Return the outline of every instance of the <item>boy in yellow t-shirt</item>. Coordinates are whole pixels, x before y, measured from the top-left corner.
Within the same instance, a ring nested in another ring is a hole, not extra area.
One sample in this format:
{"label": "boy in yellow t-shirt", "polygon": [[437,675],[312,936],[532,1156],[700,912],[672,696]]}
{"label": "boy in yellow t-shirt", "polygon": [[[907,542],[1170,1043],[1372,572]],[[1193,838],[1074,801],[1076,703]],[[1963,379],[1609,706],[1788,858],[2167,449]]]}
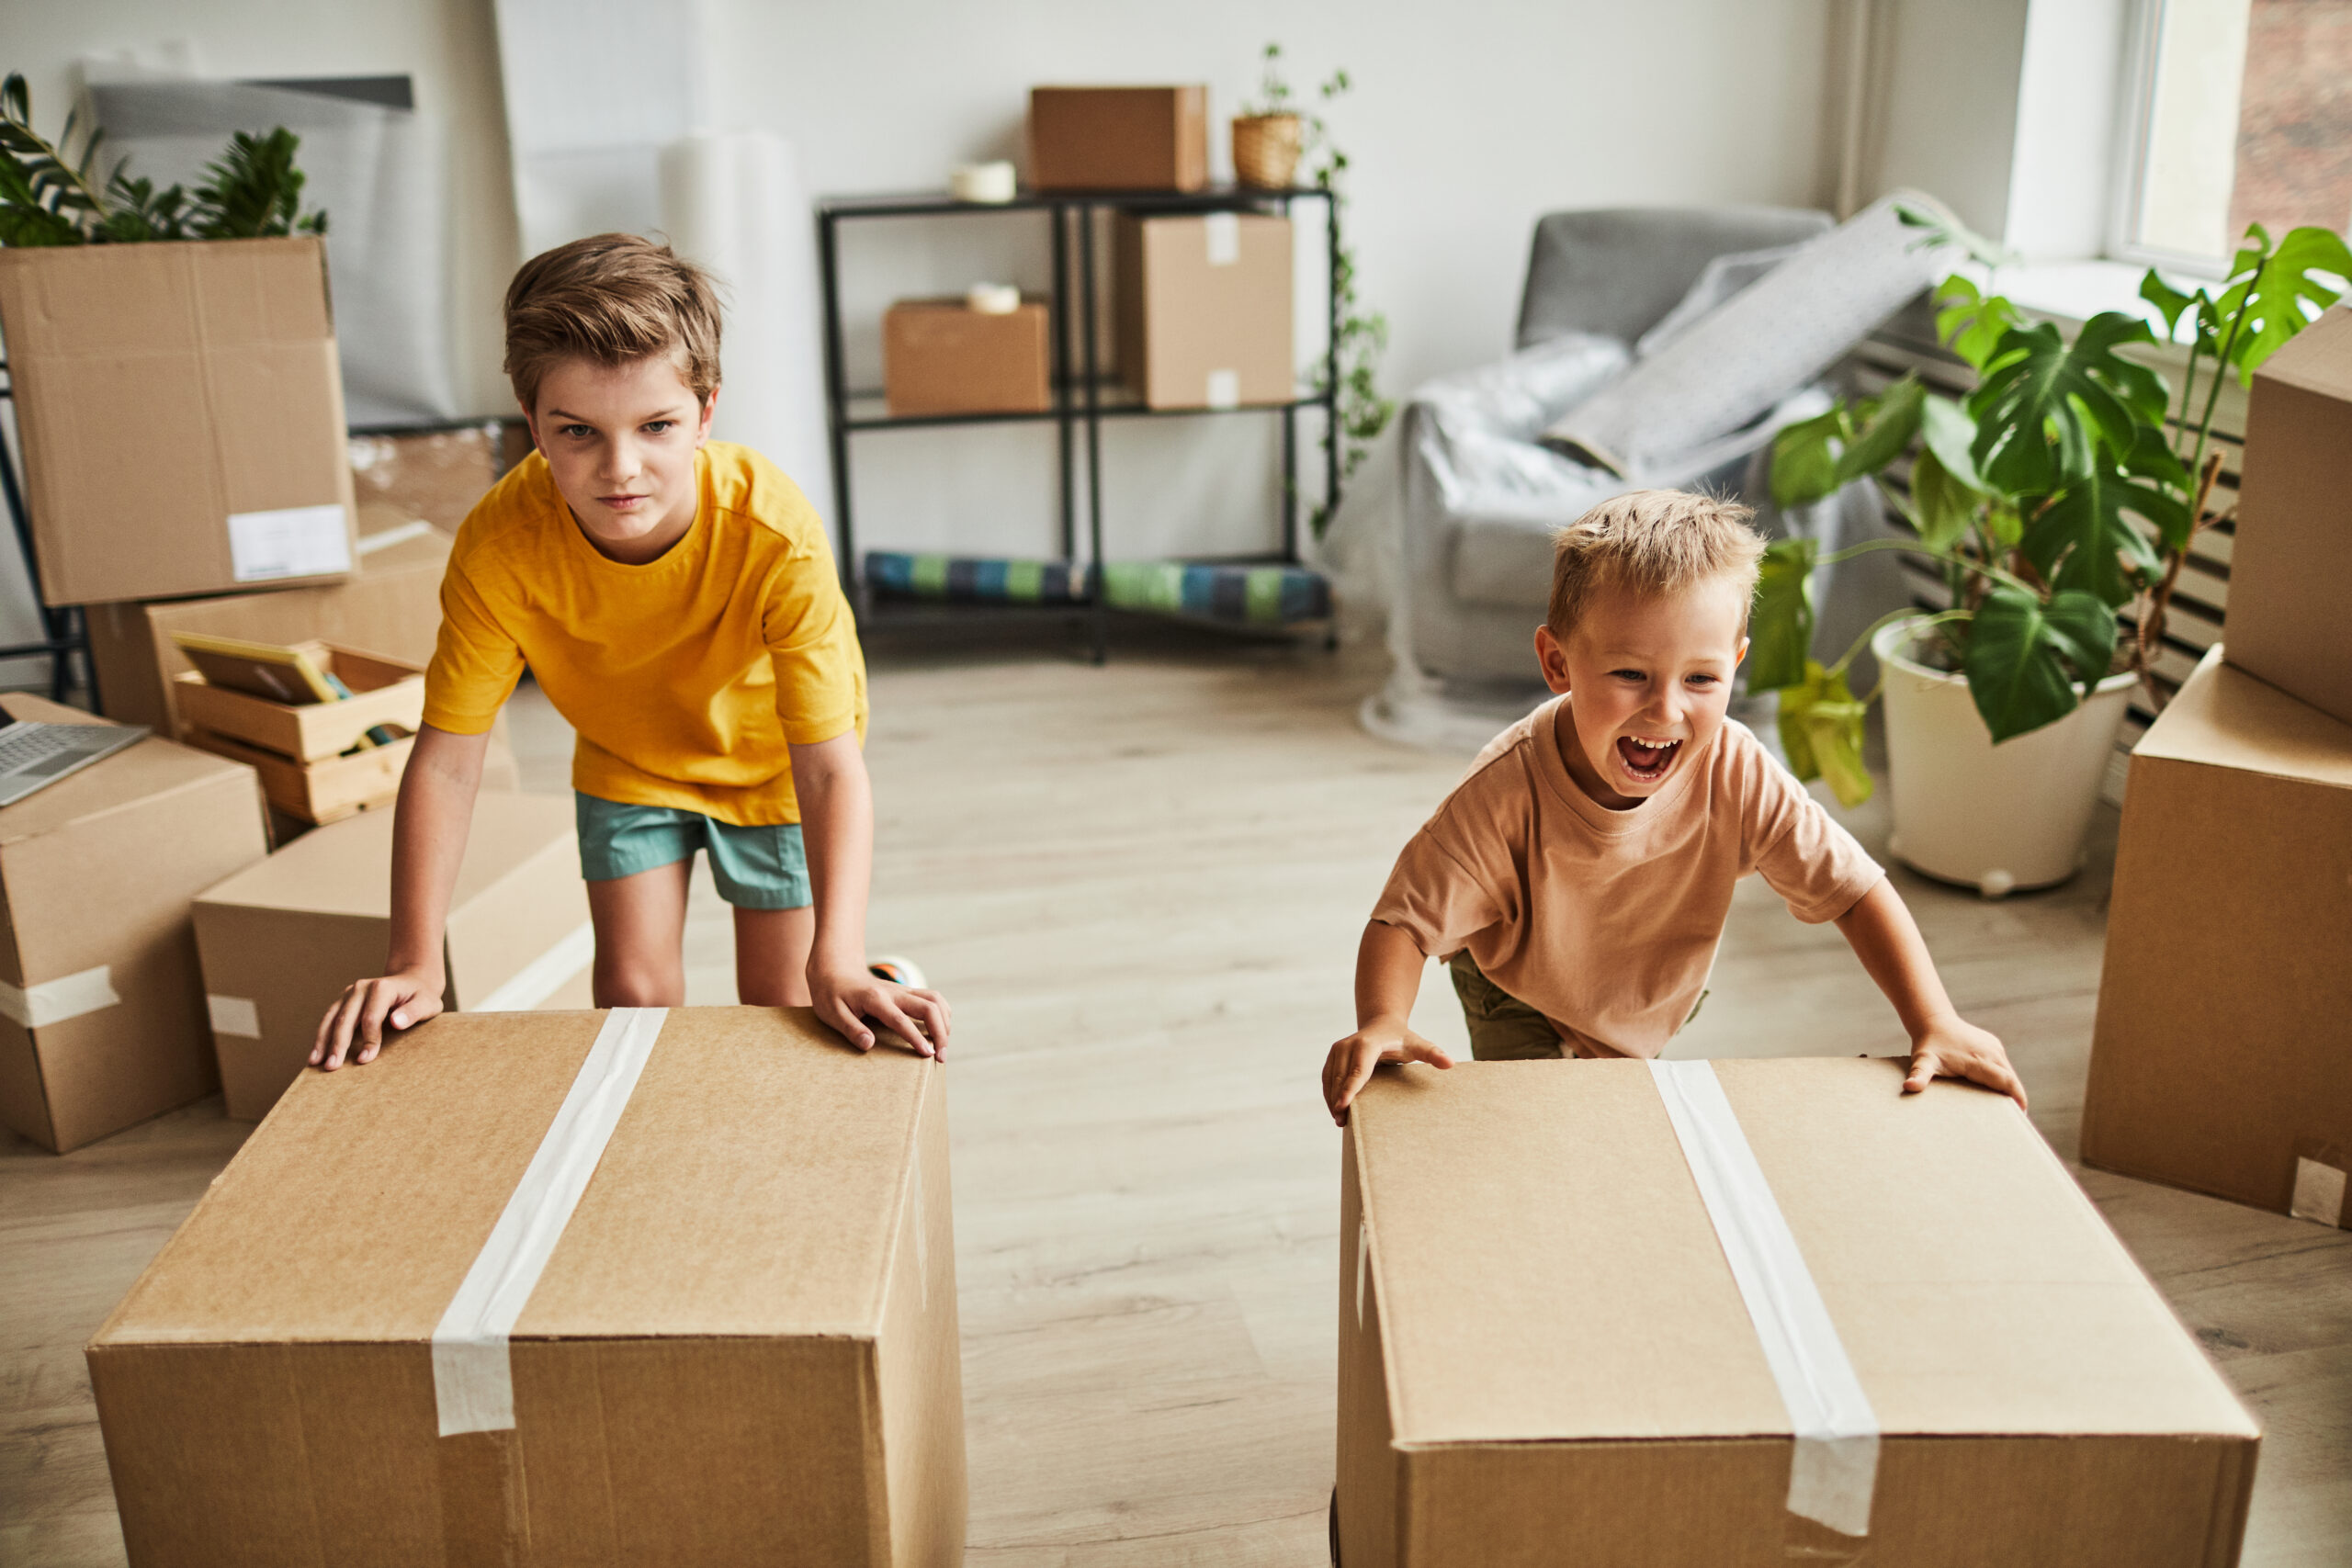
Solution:
{"label": "boy in yellow t-shirt", "polygon": [[311,1062],[326,1068],[374,1059],[385,1036],[441,1011],[443,932],[492,722],[526,665],[578,735],[573,768],[582,853],[596,940],[594,982],[597,1006],[673,1006],[684,1002],[682,943],[689,871],[697,848],[708,851],[719,892],[734,908],[738,993],[744,1004],[808,1006],[863,1050],[880,1026],[929,1055],[944,1051],[950,1015],[941,998],[866,964],[864,949],[874,811],[860,748],[867,716],[864,660],[819,517],[791,479],[750,448],[707,440],[719,379],[720,310],[709,278],[670,249],[631,235],[605,234],[556,248],[525,264],[506,294],[506,367],[537,448],[483,497],[459,530],[441,592],[444,615],[420,729],[397,800],[389,975],[355,983],[321,1022]]}

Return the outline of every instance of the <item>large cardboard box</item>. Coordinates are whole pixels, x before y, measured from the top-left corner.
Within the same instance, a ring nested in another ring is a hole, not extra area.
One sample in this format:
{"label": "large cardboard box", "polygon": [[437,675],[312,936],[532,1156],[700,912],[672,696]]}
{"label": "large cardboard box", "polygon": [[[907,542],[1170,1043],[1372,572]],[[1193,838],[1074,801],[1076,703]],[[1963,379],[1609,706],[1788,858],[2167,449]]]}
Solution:
{"label": "large cardboard box", "polygon": [[[84,768],[0,810],[0,1122],[53,1152],[69,1150],[209,1094],[216,1082],[187,905],[196,893],[266,853],[261,800],[250,770],[153,738]],[[32,696],[0,695],[6,717],[58,723],[105,723]]]}
{"label": "large cardboard box", "polygon": [[2082,1132],[2082,1158],[2097,1166],[2337,1225],[2352,1225],[2345,1177],[2352,1168],[2352,728],[2226,664],[2220,648],[2211,651],[2132,751],[2119,840]]}
{"label": "large cardboard box", "polygon": [[503,472],[501,423],[487,419],[478,424],[454,429],[354,434],[349,441],[349,457],[366,530],[365,510],[373,504],[409,518],[422,519],[452,535]]}
{"label": "large cardboard box", "polygon": [[[860,1056],[801,1010],[684,1009],[666,1013],[445,1015],[401,1037],[370,1066],[304,1076],[227,1168],[88,1347],[88,1364],[130,1562],[137,1568],[311,1568],[314,1564],[455,1565],[782,1564],[822,1568],[954,1568],[963,1561],[966,1486],[944,1075],[927,1059],[888,1046]],[[522,1189],[533,1169],[579,1194],[568,1219]],[[659,1025],[632,1090],[625,1076],[646,1023]],[[585,1104],[569,1136],[554,1125],[569,1094]],[[536,1218],[546,1249],[503,1246]],[[518,1263],[501,1293],[481,1289],[509,1259]]]}
{"label": "large cardboard box", "polygon": [[[1447,1071],[1383,1069],[1355,1105],[1343,1155],[1337,1521],[1344,1568],[1589,1564],[1591,1568],[1776,1568],[1791,1561],[2132,1568],[2224,1568],[2235,1562],[2254,1473],[2257,1428],[2020,1111],[2008,1100],[1951,1082],[1904,1098],[1901,1063],[1867,1059],[1464,1064]],[[1815,1396],[1825,1403],[1815,1442],[1797,1443],[1792,1409]]]}
{"label": "large cardboard box", "polygon": [[421,665],[432,658],[440,622],[439,591],[451,544],[449,536],[421,523],[378,530],[362,538],[356,573],[345,583],[154,604],[110,604],[92,606],[87,614],[101,705],[108,716],[170,735],[178,729],[173,679],[192,668],[170,638],[175,629],[284,644],[321,638]]}
{"label": "large cardboard box", "polygon": [[[213,1041],[231,1117],[259,1121],[302,1070],[321,1018],[351,982],[384,973],[389,948],[393,812],[372,811],[314,831],[201,893],[194,900],[194,922]],[[576,848],[573,803],[570,798],[486,793],[479,796],[448,915],[444,954],[448,983],[444,1005],[467,1011],[514,1011],[559,1005],[585,1006],[594,943]]]}
{"label": "large cardboard box", "polygon": [[1027,125],[1029,154],[1028,183],[1033,189],[1197,191],[1207,184],[1207,88],[1196,85],[1101,87],[1042,86],[1032,89]]}
{"label": "large cardboard box", "polygon": [[977,412],[1046,412],[1053,408],[1047,310],[1044,304],[1026,300],[1012,312],[993,314],[972,310],[960,299],[899,300],[885,312],[883,351],[888,412],[894,416]]}
{"label": "large cardboard box", "polygon": [[309,237],[0,250],[0,332],[5,330],[44,604],[60,606],[191,594],[345,576],[353,569],[356,516],[322,239]]}
{"label": "large cardboard box", "polygon": [[1141,218],[1122,213],[1114,229],[1118,365],[1126,386],[1153,408],[1219,408],[1285,402],[1296,395],[1293,333],[1292,230],[1289,219],[1259,214],[1215,213]]}
{"label": "large cardboard box", "polygon": [[2255,373],[2249,401],[2237,513],[2231,552],[2224,645],[2229,661],[2346,723],[2352,723],[2352,306],[2329,310],[2272,355]]}

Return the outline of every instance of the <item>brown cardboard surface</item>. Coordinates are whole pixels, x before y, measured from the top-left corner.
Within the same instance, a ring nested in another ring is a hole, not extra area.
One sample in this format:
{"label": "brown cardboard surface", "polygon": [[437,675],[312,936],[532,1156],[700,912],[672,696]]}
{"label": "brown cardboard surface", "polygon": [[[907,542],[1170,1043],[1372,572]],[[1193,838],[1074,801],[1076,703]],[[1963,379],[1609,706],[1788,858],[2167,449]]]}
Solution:
{"label": "brown cardboard surface", "polygon": [[456,430],[355,435],[350,438],[349,454],[356,497],[363,510],[362,529],[366,531],[365,511],[373,503],[403,517],[424,520],[452,534],[503,471],[500,457],[501,431],[497,421],[484,421],[481,424]]}
{"label": "brown cardboard surface", "polygon": [[[229,1115],[258,1121],[301,1072],[320,1018],[351,981],[383,973],[390,936],[390,886],[394,814],[374,810],[312,832],[197,897],[193,915]],[[534,1009],[581,1001],[586,959],[569,966],[556,955],[573,951],[589,914],[577,861],[573,804],[569,798],[487,793],[479,796],[451,904],[445,948],[449,1007],[479,1007],[544,959],[560,971],[543,975],[548,990],[517,1003]]]}
{"label": "brown cardboard surface", "polygon": [[[1125,383],[1152,408],[1218,407],[1212,390],[1217,377],[1229,378],[1234,406],[1278,403],[1295,397],[1293,332],[1292,227],[1289,219],[1255,214],[1137,218],[1122,213],[1114,226],[1118,366]],[[1233,248],[1228,255],[1212,243],[1212,230],[1229,221]]]}
{"label": "brown cardboard surface", "polygon": [[1033,189],[1199,190],[1207,182],[1207,89],[1196,85],[1097,87],[1042,86],[1032,89],[1027,124],[1028,183]]}
{"label": "brown cardboard surface", "polygon": [[993,315],[971,310],[961,299],[899,300],[885,312],[883,344],[886,394],[888,411],[894,416],[983,412],[1045,412],[1052,407],[1046,306],[1027,300],[1012,312]]}
{"label": "brown cardboard surface", "polygon": [[2120,838],[2081,1141],[2085,1162],[2285,1213],[2352,1225],[2337,1187],[2335,1214],[2294,1201],[2299,1174],[2352,1171],[2352,728],[2224,663],[2215,649],[2133,750]]}
{"label": "brown cardboard surface", "polygon": [[2231,555],[2224,648],[2230,661],[2341,721],[2352,724],[2352,637],[2345,634],[2352,594],[2352,306],[2329,310],[2266,360],[2254,378],[2248,408],[2239,499]]}
{"label": "brown cardboard surface", "polygon": [[[340,507],[346,552],[355,542],[356,513],[322,240],[295,238],[6,250],[0,254],[0,326],[6,329],[44,604],[89,604],[250,588],[232,556],[231,515],[311,506]],[[275,581],[315,581],[345,575],[338,570]]]}
{"label": "brown cardboard surface", "polygon": [[[258,794],[251,772],[160,739],[149,739],[67,776],[0,812],[0,979],[19,991],[104,967],[117,1001],[38,1026],[0,1016],[0,1121],[52,1151],[71,1149],[209,1093],[217,1080],[203,1025],[202,995],[187,906],[195,893],[265,852]],[[26,694],[7,694],[0,703],[10,716],[56,722],[104,722]]]}
{"label": "brown cardboard surface", "polygon": [[356,575],[341,583],[160,603],[94,604],[87,614],[102,705],[108,716],[173,735],[179,729],[172,687],[175,677],[192,669],[170,638],[176,629],[285,644],[320,638],[422,666],[433,654],[440,619],[439,589],[452,540],[437,530],[408,536],[385,529],[363,539]]}
{"label": "brown cardboard surface", "polygon": [[230,737],[301,762],[334,758],[360,741],[372,728],[390,725],[412,735],[422,723],[424,668],[321,641],[298,643],[318,669],[341,680],[352,694],[342,701],[290,705],[231,689],[213,687],[198,671],[176,676],[175,704],[187,727]]}
{"label": "brown cardboard surface", "polygon": [[[1343,1173],[1340,1482],[1346,1565],[1551,1562],[1570,1532],[1584,1561],[1714,1567],[1776,1562],[1807,1526],[1788,1517],[1789,1420],[1647,1067],[1639,1062],[1464,1064],[1446,1073],[1383,1071],[1357,1104]],[[1905,1099],[1891,1061],[1785,1059],[1714,1065],[1883,1430],[1869,1561],[2208,1565],[2233,1561],[2251,1475],[2256,1429],[2028,1122],[2007,1100],[1957,1084]]]}
{"label": "brown cardboard surface", "polygon": [[[944,1568],[960,1561],[965,1505],[944,1083],[927,1060],[897,1051],[856,1055],[800,1010],[673,1010],[624,1116],[514,1330],[515,1429],[437,1438],[429,1337],[541,1139],[604,1015],[447,1015],[407,1034],[365,1069],[305,1076],[245,1146],[91,1344],[88,1358],[131,1560],[194,1563],[869,1563]],[[357,1203],[333,1226],[284,1198],[331,1159],[346,1191],[401,1193],[401,1201]]]}
{"label": "brown cardboard surface", "polygon": [[371,808],[391,805],[396,798],[401,778],[415,741],[413,736],[348,755],[334,755],[315,762],[301,763],[229,737],[197,728],[186,728],[180,737],[186,745],[239,761],[255,770],[270,807],[300,821],[317,825],[333,823]]}

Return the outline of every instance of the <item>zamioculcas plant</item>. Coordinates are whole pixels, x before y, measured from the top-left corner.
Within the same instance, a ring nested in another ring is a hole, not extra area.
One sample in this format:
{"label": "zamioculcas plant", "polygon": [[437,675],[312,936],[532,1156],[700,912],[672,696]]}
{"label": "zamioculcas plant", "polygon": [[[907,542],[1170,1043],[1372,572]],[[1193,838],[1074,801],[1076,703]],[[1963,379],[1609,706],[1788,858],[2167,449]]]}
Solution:
{"label": "zamioculcas plant", "polygon": [[[1753,618],[1749,688],[1780,693],[1780,734],[1799,777],[1827,777],[1841,802],[1858,805],[1872,789],[1860,755],[1869,695],[1851,692],[1846,671],[1879,627],[1918,612],[1894,611],[1826,667],[1812,657],[1814,569],[1873,549],[1905,549],[1934,558],[1950,590],[1951,608],[1922,618],[1915,651],[1924,661],[1965,674],[1975,707],[1996,744],[2067,715],[2099,681],[2120,671],[2148,675],[2173,591],[2196,536],[2229,515],[2211,506],[2222,458],[2210,440],[2222,374],[2248,382],[2256,367],[2340,296],[2352,257],[2341,234],[2298,227],[2276,243],[2255,224],[2219,290],[2178,291],[2151,268],[2140,288],[2176,341],[2188,334],[2188,369],[2177,404],[2165,376],[2122,351],[2159,341],[2143,318],[2103,311],[2070,336],[1957,274],[1937,288],[1939,339],[1978,375],[1976,389],[1959,401],[1928,391],[1915,376],[1783,430],[1775,440],[1771,491],[1783,508],[1817,501],[1858,478],[1873,477],[1918,537],[1876,540],[1824,555],[1811,539],[1777,540],[1767,551]],[[1991,247],[1922,213],[1905,212],[1905,220],[1992,261]],[[1886,488],[1883,470],[1917,443],[1907,497]],[[2122,643],[2118,615],[2129,605],[2137,631]],[[2208,377],[2196,407],[2200,360]]]}

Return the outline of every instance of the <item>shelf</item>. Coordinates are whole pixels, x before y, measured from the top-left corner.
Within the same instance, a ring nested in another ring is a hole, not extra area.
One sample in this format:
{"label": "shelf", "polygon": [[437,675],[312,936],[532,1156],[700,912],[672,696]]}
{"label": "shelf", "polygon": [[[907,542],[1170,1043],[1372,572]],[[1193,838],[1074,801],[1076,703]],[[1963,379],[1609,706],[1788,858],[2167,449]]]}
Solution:
{"label": "shelf", "polygon": [[1111,207],[1181,212],[1222,210],[1253,203],[1273,203],[1301,199],[1329,199],[1329,193],[1313,186],[1266,189],[1235,185],[1217,185],[1195,192],[1114,190],[1043,192],[1024,188],[1006,203],[961,201],[944,192],[932,191],[820,197],[816,205],[821,218],[850,219],[933,216],[1000,211],[1039,211],[1082,207]]}
{"label": "shelf", "polygon": [[[848,396],[842,429],[853,431],[999,423],[1051,423],[1064,416],[1057,410],[890,416],[884,396],[878,392],[858,392]],[[1242,404],[1230,408],[1150,408],[1122,386],[1108,383],[1098,389],[1096,412],[1103,418],[1170,417],[1237,414],[1329,407],[1331,399],[1326,394],[1300,394],[1286,401]],[[1073,393],[1067,416],[1081,423],[1088,415],[1082,392]]]}

